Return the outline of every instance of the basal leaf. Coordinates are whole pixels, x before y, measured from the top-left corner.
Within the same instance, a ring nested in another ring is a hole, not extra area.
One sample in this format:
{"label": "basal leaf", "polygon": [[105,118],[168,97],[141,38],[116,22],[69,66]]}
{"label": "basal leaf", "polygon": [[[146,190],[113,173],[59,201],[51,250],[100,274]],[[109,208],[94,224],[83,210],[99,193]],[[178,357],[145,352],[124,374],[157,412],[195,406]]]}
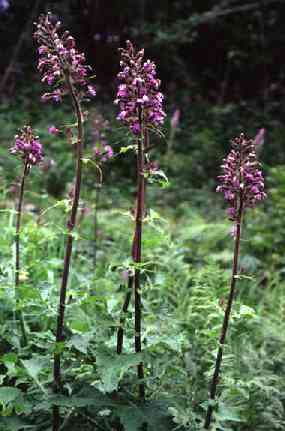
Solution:
{"label": "basal leaf", "polygon": [[240,416],[239,412],[240,412],[238,408],[233,407],[225,405],[224,403],[220,402],[218,407],[218,411],[216,414],[217,418],[222,421],[226,421],[224,420],[235,422],[242,422],[242,418]]}
{"label": "basal leaf", "polygon": [[18,398],[22,396],[22,395],[21,391],[17,388],[8,386],[4,386],[0,388],[0,403],[3,405],[7,405],[12,402],[16,400]]}
{"label": "basal leaf", "polygon": [[19,418],[13,417],[9,417],[5,418],[0,418],[0,431],[17,431],[32,430],[36,430],[36,426],[30,425],[28,424],[24,421]]}
{"label": "basal leaf", "polygon": [[124,374],[130,367],[138,365],[142,360],[142,354],[126,354],[118,355],[114,352],[111,352],[106,349],[97,352],[97,364],[99,376],[101,381],[98,387],[102,392],[110,392],[114,391],[118,389],[118,385]]}
{"label": "basal leaf", "polygon": [[86,334],[76,334],[72,336],[70,341],[73,347],[82,353],[86,354],[88,345],[93,335],[94,334],[88,333],[84,333]]}

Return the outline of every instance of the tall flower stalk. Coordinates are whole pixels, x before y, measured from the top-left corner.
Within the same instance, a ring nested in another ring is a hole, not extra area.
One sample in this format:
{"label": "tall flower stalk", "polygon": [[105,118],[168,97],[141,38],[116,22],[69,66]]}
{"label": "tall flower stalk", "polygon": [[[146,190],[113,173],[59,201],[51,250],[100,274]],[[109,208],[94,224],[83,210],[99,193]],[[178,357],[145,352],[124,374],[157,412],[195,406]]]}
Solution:
{"label": "tall flower stalk", "polygon": [[[52,91],[45,93],[42,97],[42,101],[52,100],[59,103],[65,95],[69,95],[72,101],[74,112],[77,122],[76,163],[75,169],[74,192],[72,196],[72,201],[70,214],[67,223],[67,237],[65,250],[63,271],[60,290],[56,332],[56,345],[54,355],[53,382],[53,390],[55,394],[62,392],[61,359],[62,344],[64,341],[64,323],[67,289],[73,245],[73,232],[76,226],[77,213],[79,204],[82,173],[82,163],[84,132],[84,120],[81,105],[83,98],[88,95],[95,96],[96,92],[94,86],[89,83],[88,75],[90,67],[85,64],[85,56],[76,49],[74,39],[67,31],[58,33],[61,27],[61,22],[53,22],[51,14],[40,16],[34,36],[39,46],[38,50],[39,56],[38,68],[42,75],[42,82],[46,82],[50,86],[52,86]],[[61,424],[59,406],[53,405],[53,418],[52,427],[53,431],[59,431]]]}
{"label": "tall flower stalk", "polygon": [[[120,82],[115,103],[119,105],[120,110],[117,119],[127,125],[135,140],[136,144],[137,174],[137,185],[134,234],[132,248],[132,257],[134,264],[134,275],[129,271],[129,278],[128,287],[125,300],[122,309],[123,315],[127,312],[131,297],[132,287],[134,291],[135,313],[135,334],[134,338],[135,346],[135,352],[139,354],[142,350],[142,318],[141,285],[142,242],[143,222],[145,211],[145,191],[146,185],[145,170],[146,154],[149,148],[149,130],[156,129],[162,125],[165,117],[165,114],[162,108],[163,96],[161,92],[159,92],[160,82],[156,75],[156,67],[154,63],[149,60],[144,61],[144,50],[136,51],[131,42],[127,40],[125,49],[120,49],[121,55],[121,60],[120,62],[121,70],[117,76]],[[144,363],[140,362],[137,368],[137,374],[139,382],[139,396],[142,401],[145,397],[144,370]],[[124,316],[120,320],[120,325],[117,335],[117,353],[121,354],[123,347],[124,328],[123,330]]]}
{"label": "tall flower stalk", "polygon": [[24,196],[25,182],[26,178],[29,173],[31,166],[36,165],[41,162],[43,157],[42,146],[39,140],[39,137],[34,135],[31,126],[24,126],[20,134],[15,136],[15,145],[10,149],[10,153],[20,157],[23,163],[23,170],[20,187],[19,196],[17,207],[16,220],[15,247],[15,286],[16,308],[16,318],[19,320],[23,345],[26,346],[28,342],[23,314],[21,310],[18,311],[19,301],[19,295],[18,288],[20,284],[20,241],[21,223],[23,202]]}
{"label": "tall flower stalk", "polygon": [[219,176],[220,184],[216,191],[224,193],[224,198],[229,204],[227,211],[228,216],[234,223],[233,229],[234,243],[234,249],[230,290],[224,316],[219,342],[219,346],[209,393],[210,397],[210,402],[208,406],[205,421],[204,428],[209,429],[211,425],[214,403],[216,396],[223,356],[224,347],[230,320],[231,312],[236,290],[236,284],[238,277],[238,268],[240,249],[241,229],[243,218],[247,209],[255,207],[257,203],[263,200],[266,196],[264,189],[264,182],[260,164],[257,159],[256,150],[256,142],[247,138],[242,134],[232,141],[232,149],[222,165],[223,175]]}

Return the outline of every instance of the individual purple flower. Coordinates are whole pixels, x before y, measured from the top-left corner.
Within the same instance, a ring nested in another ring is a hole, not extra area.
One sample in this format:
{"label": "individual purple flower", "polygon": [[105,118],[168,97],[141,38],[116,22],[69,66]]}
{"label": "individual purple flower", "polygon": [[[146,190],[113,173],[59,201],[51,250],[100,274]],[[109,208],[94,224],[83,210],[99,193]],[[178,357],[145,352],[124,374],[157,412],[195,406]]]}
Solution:
{"label": "individual purple flower", "polygon": [[48,132],[53,135],[58,135],[60,132],[60,130],[53,125],[54,126],[50,126],[48,129]]}
{"label": "individual purple flower", "polygon": [[104,148],[103,156],[101,160],[104,162],[112,158],[114,154],[113,151],[112,147],[109,145],[105,145]]}
{"label": "individual purple flower", "polygon": [[96,96],[96,90],[94,86],[93,85],[89,85],[87,86],[88,94],[94,97]]}
{"label": "individual purple flower", "polygon": [[120,49],[121,55],[121,60],[120,62],[121,70],[117,76],[120,82],[117,93],[117,97],[114,103],[119,105],[120,111],[116,119],[127,124],[134,135],[139,135],[142,131],[142,123],[149,128],[156,128],[162,125],[166,116],[162,106],[164,96],[159,92],[160,82],[156,75],[156,67],[154,63],[149,60],[144,61],[144,50],[137,52],[130,41],[126,41],[126,49]]}
{"label": "individual purple flower", "polygon": [[10,153],[17,156],[20,156],[24,163],[29,167],[39,164],[43,158],[43,153],[42,146],[39,140],[39,137],[34,135],[31,126],[26,126],[21,130],[21,134],[15,136],[15,145],[10,149]]}
{"label": "individual purple flower", "polygon": [[42,102],[46,102],[50,100],[52,100],[57,103],[60,103],[62,101],[62,97],[63,95],[61,90],[60,89],[56,89],[56,90],[50,93],[44,93],[41,97]]}
{"label": "individual purple flower", "polygon": [[230,220],[236,221],[238,217],[238,212],[246,208],[253,207],[259,202],[263,200],[266,196],[264,189],[264,181],[262,172],[260,168],[260,164],[257,159],[256,150],[256,141],[249,139],[243,133],[239,136],[232,140],[232,149],[222,165],[223,175],[218,177],[221,184],[217,188],[217,192],[222,192],[226,201],[230,204],[227,212]]}
{"label": "individual purple flower", "polygon": [[229,233],[231,234],[229,235],[235,239],[237,234],[237,227],[235,223],[233,226],[232,224],[232,226]]}
{"label": "individual purple flower", "polygon": [[95,158],[99,160],[101,162],[105,162],[112,158],[114,155],[114,153],[112,147],[109,145],[96,145],[94,148],[94,152]]}
{"label": "individual purple flower", "polygon": [[39,46],[38,50],[39,58],[37,67],[42,76],[42,81],[54,89],[42,95],[42,101],[52,100],[56,102],[61,102],[63,97],[70,92],[70,86],[71,84],[78,94],[92,96],[96,96],[96,91],[94,86],[90,84],[89,76],[91,69],[86,63],[85,55],[79,52],[76,48],[75,40],[68,31],[61,32],[61,22],[54,22],[52,15],[49,13],[46,15],[41,15],[36,26],[36,30],[34,34],[34,38]]}
{"label": "individual purple flower", "polygon": [[8,0],[0,0],[0,12],[5,12],[10,6],[10,4]]}

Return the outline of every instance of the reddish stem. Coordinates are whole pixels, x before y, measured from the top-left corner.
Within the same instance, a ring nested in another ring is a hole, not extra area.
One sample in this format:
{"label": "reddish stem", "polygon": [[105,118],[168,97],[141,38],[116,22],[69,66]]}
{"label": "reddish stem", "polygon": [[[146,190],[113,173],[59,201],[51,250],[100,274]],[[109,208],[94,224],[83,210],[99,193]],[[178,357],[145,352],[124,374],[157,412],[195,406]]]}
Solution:
{"label": "reddish stem", "polygon": [[232,275],[231,280],[230,291],[227,304],[225,311],[224,318],[219,341],[219,347],[216,359],[215,367],[210,387],[210,403],[207,410],[206,417],[204,425],[204,429],[209,429],[211,425],[213,410],[213,404],[216,397],[217,388],[219,380],[220,371],[223,357],[223,352],[228,328],[232,306],[235,294],[235,289],[238,271],[238,264],[240,244],[241,229],[241,225],[243,213],[243,198],[241,194],[240,199],[238,214],[236,222],[236,226],[235,241],[233,262],[232,269]]}
{"label": "reddish stem", "polygon": [[[141,287],[140,283],[141,279],[141,272],[139,265],[142,260],[142,229],[145,207],[145,202],[146,180],[144,175],[145,163],[145,149],[148,148],[149,142],[148,144],[149,138],[148,133],[143,126],[142,112],[139,113],[142,131],[140,139],[137,142],[137,194],[136,201],[135,224],[135,231],[132,246],[132,257],[135,264],[137,264],[134,275],[129,275],[128,284],[128,288],[122,310],[124,314],[128,311],[132,292],[132,286],[134,287],[135,305],[135,353],[141,353],[142,349],[141,334],[141,322],[142,318],[141,305]],[[139,362],[137,369],[137,374],[139,382],[139,399],[145,400],[144,369],[143,362]],[[123,326],[125,319],[123,314],[120,320],[120,325],[117,334],[117,353],[122,354],[124,335],[124,330]]]}
{"label": "reddish stem", "polygon": [[[140,266],[142,259],[142,228],[145,206],[145,179],[144,175],[145,159],[144,148],[146,133],[143,129],[142,132],[141,139],[138,140],[137,153],[137,202],[135,222],[135,230],[133,254],[133,259],[136,265],[134,277],[135,312],[135,353],[141,353],[142,349],[141,324],[142,317],[141,304],[141,271]],[[139,362],[137,369],[137,374],[139,382],[139,398],[143,401],[145,397],[144,372],[144,367],[143,362]],[[143,124],[143,120],[139,123]]]}
{"label": "reddish stem", "polygon": [[[17,209],[16,227],[15,242],[15,285],[16,307],[17,310],[19,296],[18,291],[18,287],[20,283],[19,275],[20,273],[20,239],[21,221],[23,200],[24,194],[25,180],[29,170],[28,162],[26,160],[25,162],[21,182],[19,198]],[[23,315],[21,310],[18,312],[16,309],[16,315],[19,319],[22,336],[23,344],[25,347],[27,344],[27,337],[26,333],[24,320]]]}
{"label": "reddish stem", "polygon": [[[62,389],[61,374],[61,353],[58,349],[58,343],[64,342],[64,337],[63,333],[64,327],[64,321],[66,297],[70,265],[72,255],[73,239],[73,231],[76,224],[76,219],[79,202],[80,194],[82,171],[82,163],[83,143],[84,133],[81,107],[78,99],[70,79],[69,75],[66,75],[66,80],[72,99],[77,119],[77,128],[76,163],[76,171],[75,178],[74,193],[71,211],[69,219],[67,223],[67,231],[68,229],[64,261],[64,265],[60,293],[60,297],[58,310],[56,334],[56,347],[54,355],[53,386],[53,391],[55,394],[60,393]],[[60,413],[59,406],[55,405],[53,407],[53,418],[52,431],[59,431],[60,427]]]}

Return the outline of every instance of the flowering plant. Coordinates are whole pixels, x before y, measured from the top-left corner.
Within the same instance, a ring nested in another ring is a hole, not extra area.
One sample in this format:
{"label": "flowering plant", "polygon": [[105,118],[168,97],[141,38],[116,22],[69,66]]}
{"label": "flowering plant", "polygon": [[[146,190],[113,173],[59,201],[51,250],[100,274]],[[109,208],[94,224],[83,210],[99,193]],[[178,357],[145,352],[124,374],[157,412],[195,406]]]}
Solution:
{"label": "flowering plant", "polygon": [[238,276],[238,268],[240,248],[241,233],[241,229],[244,213],[246,209],[255,207],[257,203],[265,199],[263,174],[260,168],[260,164],[257,159],[256,149],[257,141],[247,138],[243,133],[231,141],[232,147],[227,157],[224,161],[222,165],[223,174],[218,177],[220,184],[216,191],[224,193],[224,198],[230,205],[227,211],[229,217],[234,223],[233,229],[234,243],[234,248],[230,289],[223,320],[220,336],[214,371],[210,386],[210,399],[206,414],[204,428],[209,429],[211,425],[214,406],[213,406],[216,396],[223,356],[224,346],[229,325],[232,306],[235,297],[236,283]]}
{"label": "flowering plant", "polygon": [[[136,139],[137,175],[137,188],[134,233],[132,247],[132,257],[135,267],[135,271],[129,271],[129,276],[128,287],[122,310],[123,315],[127,312],[131,297],[133,286],[134,288],[135,312],[134,320],[135,332],[134,340],[135,342],[135,352],[139,354],[142,350],[142,331],[141,324],[142,320],[141,303],[141,274],[140,265],[142,261],[142,238],[145,209],[146,181],[147,174],[151,171],[147,154],[150,148],[149,143],[149,130],[157,130],[163,123],[166,115],[162,108],[163,96],[159,90],[161,82],[156,75],[156,67],[154,63],[149,60],[144,61],[144,50],[136,51],[132,43],[127,40],[125,48],[120,49],[121,57],[120,65],[122,70],[118,73],[118,78],[120,82],[115,103],[119,105],[120,111],[116,119],[126,124]],[[142,401],[145,397],[144,370],[144,365],[142,361],[137,368],[137,374],[139,382],[139,395]],[[121,317],[117,335],[117,353],[122,354],[124,333],[123,331],[124,317]]]}
{"label": "flowering plant", "polygon": [[238,216],[238,209],[241,204],[243,209],[252,208],[260,201],[266,197],[264,190],[264,181],[262,173],[260,169],[260,164],[257,159],[255,142],[251,139],[246,138],[244,134],[241,135],[232,140],[232,149],[222,165],[223,174],[219,178],[220,184],[217,188],[217,192],[223,192],[225,200],[230,204],[227,212],[231,220],[236,220]]}
{"label": "flowering plant", "polygon": [[[15,250],[15,295],[17,306],[19,301],[18,287],[20,283],[20,240],[21,224],[23,201],[24,197],[25,181],[31,167],[40,163],[43,158],[43,150],[38,136],[35,136],[31,126],[24,126],[20,132],[20,135],[15,135],[15,144],[10,150],[11,154],[20,157],[24,165],[19,190],[19,195],[17,207],[16,218]],[[23,346],[27,345],[28,339],[27,340],[26,328],[23,314],[21,309],[14,314],[19,321],[21,332]]]}
{"label": "flowering plant", "polygon": [[41,15],[35,29],[34,38],[39,46],[38,51],[39,56],[38,69],[42,75],[42,82],[46,82],[49,86],[53,86],[53,91],[42,94],[42,100],[46,101],[51,99],[56,102],[60,102],[65,95],[69,93],[69,81],[75,90],[83,96],[87,95],[92,96],[96,96],[96,91],[94,86],[90,84],[90,80],[88,76],[91,69],[86,63],[85,55],[77,50],[75,40],[70,34],[69,31],[59,32],[61,25],[61,21],[53,22],[52,14],[48,13],[47,15]]}
{"label": "flowering plant", "polygon": [[28,167],[38,164],[42,161],[43,157],[43,153],[42,146],[39,140],[39,137],[34,135],[31,126],[24,126],[22,130],[20,135],[15,135],[15,142],[14,146],[10,150],[11,154],[19,156]]}
{"label": "flowering plant", "polygon": [[115,104],[118,104],[120,109],[117,119],[128,125],[132,133],[136,135],[140,134],[142,130],[142,122],[146,128],[156,128],[162,125],[166,115],[162,107],[164,96],[159,90],[161,82],[156,75],[156,65],[150,60],[144,61],[144,50],[136,52],[132,43],[127,40],[125,48],[120,48],[121,60],[120,65],[122,69],[118,74],[118,78],[121,83],[118,88]]}
{"label": "flowering plant", "polygon": [[[68,94],[71,98],[76,119],[77,139],[75,147],[76,153],[76,157],[75,178],[73,188],[71,209],[67,223],[67,237],[64,262],[59,297],[59,302],[56,331],[56,343],[61,343],[64,339],[64,330],[65,306],[72,253],[74,236],[73,231],[77,223],[77,216],[80,197],[82,174],[82,162],[84,142],[84,117],[81,105],[82,99],[87,95],[95,96],[96,92],[94,86],[90,84],[88,74],[90,67],[85,64],[85,55],[77,50],[75,41],[68,31],[63,32],[59,32],[61,25],[60,21],[54,22],[52,16],[49,12],[47,15],[41,15],[36,26],[36,31],[33,36],[39,45],[38,52],[39,56],[38,69],[42,75],[42,81],[53,87],[52,91],[44,94],[42,97],[42,101],[53,100],[56,102],[61,102],[63,97]],[[53,385],[53,389],[54,393],[60,393],[62,389],[61,352],[55,350],[54,354]],[[56,403],[53,407],[53,420],[52,427],[53,431],[59,431],[61,425],[60,408]],[[50,134],[59,134],[59,129],[53,126],[49,130]],[[67,129],[67,135],[69,138],[71,132]]]}

